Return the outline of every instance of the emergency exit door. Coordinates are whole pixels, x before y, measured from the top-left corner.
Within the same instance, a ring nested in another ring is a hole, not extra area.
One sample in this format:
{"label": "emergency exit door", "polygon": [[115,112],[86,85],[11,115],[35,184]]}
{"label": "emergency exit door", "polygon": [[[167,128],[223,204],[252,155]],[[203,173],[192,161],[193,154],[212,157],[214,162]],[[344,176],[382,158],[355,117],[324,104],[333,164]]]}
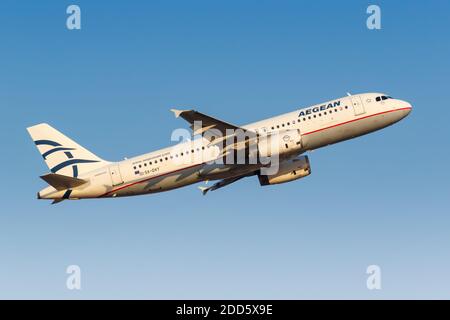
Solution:
{"label": "emergency exit door", "polygon": [[117,165],[113,165],[109,167],[109,170],[112,183],[112,186],[114,186],[122,184],[124,182],[121,175],[119,166]]}
{"label": "emergency exit door", "polygon": [[355,116],[360,115],[365,113],[365,111],[361,98],[358,96],[352,96],[350,97],[351,99],[353,108]]}

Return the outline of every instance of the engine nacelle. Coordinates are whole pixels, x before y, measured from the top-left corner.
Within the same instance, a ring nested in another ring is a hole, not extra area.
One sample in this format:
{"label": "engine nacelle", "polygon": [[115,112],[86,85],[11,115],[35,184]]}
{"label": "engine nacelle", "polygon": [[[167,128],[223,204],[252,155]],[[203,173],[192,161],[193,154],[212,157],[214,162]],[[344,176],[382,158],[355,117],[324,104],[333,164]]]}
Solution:
{"label": "engine nacelle", "polygon": [[311,174],[311,170],[309,160],[307,156],[301,156],[296,158],[279,163],[279,169],[277,174],[271,175],[264,175],[258,174],[259,181],[262,186],[266,185],[270,185],[283,183],[296,180],[307,176]]}
{"label": "engine nacelle", "polygon": [[259,137],[258,146],[258,153],[261,158],[277,156],[281,158],[287,158],[299,153],[302,147],[302,144],[300,130],[293,129],[284,130],[273,132],[265,136]]}

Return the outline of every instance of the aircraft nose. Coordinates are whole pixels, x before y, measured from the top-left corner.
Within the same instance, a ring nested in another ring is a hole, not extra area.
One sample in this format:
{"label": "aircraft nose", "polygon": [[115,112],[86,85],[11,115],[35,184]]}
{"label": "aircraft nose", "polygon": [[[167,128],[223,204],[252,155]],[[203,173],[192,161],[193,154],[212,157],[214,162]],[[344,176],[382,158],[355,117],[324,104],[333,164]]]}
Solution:
{"label": "aircraft nose", "polygon": [[412,105],[409,103],[405,101],[403,101],[404,105],[405,116],[409,115],[412,110]]}
{"label": "aircraft nose", "polygon": [[412,106],[409,102],[405,101],[403,101],[405,105],[405,107],[411,109],[408,111],[411,111],[412,107]]}
{"label": "aircraft nose", "polygon": [[396,104],[396,108],[399,116],[399,120],[403,119],[404,118],[409,115],[412,109],[412,105],[409,103],[405,101],[399,100]]}

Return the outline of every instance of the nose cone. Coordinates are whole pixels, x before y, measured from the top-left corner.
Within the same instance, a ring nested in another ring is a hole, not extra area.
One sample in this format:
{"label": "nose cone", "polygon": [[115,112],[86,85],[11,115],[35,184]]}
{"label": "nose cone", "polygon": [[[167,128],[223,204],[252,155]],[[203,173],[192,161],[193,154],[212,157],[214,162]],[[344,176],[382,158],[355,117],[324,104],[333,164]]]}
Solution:
{"label": "nose cone", "polygon": [[404,105],[405,117],[411,113],[412,109],[412,105],[409,103],[405,101],[404,100],[405,107]]}
{"label": "nose cone", "polygon": [[396,104],[396,108],[399,115],[400,120],[404,118],[410,114],[412,110],[412,105],[409,103],[405,101],[399,100],[398,104]]}

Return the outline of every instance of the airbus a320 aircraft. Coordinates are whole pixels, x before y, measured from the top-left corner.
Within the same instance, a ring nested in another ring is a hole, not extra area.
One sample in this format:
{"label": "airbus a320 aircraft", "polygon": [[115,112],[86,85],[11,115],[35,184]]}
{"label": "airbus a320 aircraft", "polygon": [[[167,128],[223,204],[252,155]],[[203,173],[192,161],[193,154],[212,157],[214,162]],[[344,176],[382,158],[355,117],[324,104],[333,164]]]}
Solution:
{"label": "airbus a320 aircraft", "polygon": [[[396,99],[381,93],[366,93],[357,95],[351,95],[239,127],[193,110],[180,110],[172,109],[176,116],[184,119],[191,125],[192,135],[199,138],[183,142],[171,147],[159,150],[118,162],[111,162],[103,160],[47,124],[43,123],[27,128],[34,142],[51,172],[40,177],[50,185],[37,193],[38,199],[52,199],[54,204],[69,199],[99,198],[132,196],[166,191],[200,182],[212,180],[221,180],[212,185],[199,187],[203,194],[218,189],[245,177],[256,175],[261,185],[271,185],[292,181],[308,176],[311,172],[309,158],[303,153],[322,147],[359,136],[384,128],[397,122],[407,116],[413,107],[408,102]],[[244,155],[239,160],[236,154]]]}

